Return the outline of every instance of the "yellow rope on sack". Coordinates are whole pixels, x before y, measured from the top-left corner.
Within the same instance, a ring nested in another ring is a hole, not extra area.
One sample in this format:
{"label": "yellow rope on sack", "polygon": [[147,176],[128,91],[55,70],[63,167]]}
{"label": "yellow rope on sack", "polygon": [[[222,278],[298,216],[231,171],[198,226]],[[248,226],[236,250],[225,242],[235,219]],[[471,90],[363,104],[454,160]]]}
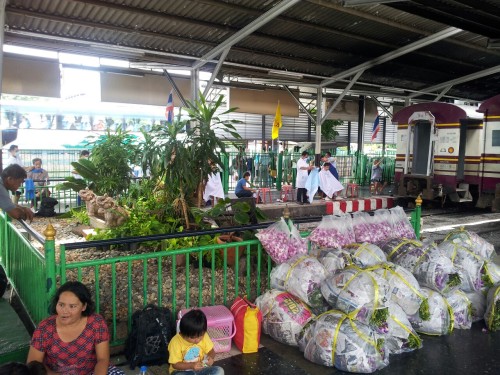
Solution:
{"label": "yellow rope on sack", "polygon": [[300,262],[308,257],[309,256],[301,256],[291,265],[286,275],[284,285],[285,283],[285,288],[287,284],[293,270]]}
{"label": "yellow rope on sack", "polygon": [[372,251],[368,245],[372,245],[370,244],[364,243],[360,245],[358,249],[354,255],[356,257],[364,251],[366,250],[368,252],[380,262],[384,261],[376,254]]}

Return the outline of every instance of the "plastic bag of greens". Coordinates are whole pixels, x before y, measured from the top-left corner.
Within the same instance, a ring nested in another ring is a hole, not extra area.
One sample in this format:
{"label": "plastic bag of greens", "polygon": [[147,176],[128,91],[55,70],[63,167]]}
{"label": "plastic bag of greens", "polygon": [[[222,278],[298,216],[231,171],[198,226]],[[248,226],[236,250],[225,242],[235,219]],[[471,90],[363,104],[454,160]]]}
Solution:
{"label": "plastic bag of greens", "polygon": [[465,293],[459,290],[455,290],[445,296],[449,306],[450,306],[454,316],[454,329],[470,329],[472,324],[472,307],[471,302]]}
{"label": "plastic bag of greens", "polygon": [[471,311],[472,323],[477,322],[484,319],[484,315],[486,311],[486,297],[487,291],[479,291],[466,293],[467,297],[471,303]]}
{"label": "plastic bag of greens", "polygon": [[442,242],[438,245],[438,249],[449,258],[460,276],[461,281],[459,288],[464,291],[469,292],[477,291],[481,289],[483,284],[482,276],[484,271],[482,271],[485,261],[484,259],[467,248],[456,242],[456,240],[447,240]]}
{"label": "plastic bag of greens", "polygon": [[299,298],[314,310],[318,309],[325,311],[323,308],[327,306],[326,302],[321,294],[320,285],[325,278],[326,274],[324,267],[316,258],[308,256],[297,256],[275,267],[271,272],[270,276],[271,284],[271,288],[280,289],[288,292]]}
{"label": "plastic bag of greens", "polygon": [[487,296],[487,308],[484,316],[485,322],[487,326],[490,331],[495,331],[500,330],[500,284],[498,284],[493,287],[489,289]]}
{"label": "plastic bag of greens", "polygon": [[389,283],[391,294],[391,300],[400,306],[407,315],[413,315],[418,312],[421,319],[425,320],[429,320],[429,309],[428,302],[421,290],[420,286],[418,282],[410,271],[402,267],[392,263],[386,263],[372,267],[371,270],[376,274],[385,279]]}
{"label": "plastic bag of greens", "polygon": [[485,261],[483,268],[481,270],[481,276],[483,283],[484,286],[489,288],[500,283],[500,266],[490,261]]}
{"label": "plastic bag of greens", "polygon": [[377,244],[386,255],[388,261],[392,261],[392,259],[410,250],[424,246],[422,242],[415,240],[400,238],[393,238],[388,240],[379,242]]}
{"label": "plastic bag of greens", "polygon": [[448,293],[458,288],[461,282],[460,276],[449,258],[440,251],[435,243],[427,243],[420,247],[415,247],[392,258],[393,262],[411,271],[421,286],[424,286],[443,293]]}
{"label": "plastic bag of greens", "polygon": [[482,238],[474,232],[468,231],[462,227],[449,232],[446,236],[444,240],[458,240],[462,246],[468,247],[472,251],[476,254],[487,260],[491,260],[492,255],[495,253],[494,246],[490,243]]}
{"label": "plastic bag of greens", "polygon": [[382,333],[387,327],[388,307],[390,296],[390,288],[388,283],[382,278],[370,271],[351,266],[343,270],[338,270],[334,274],[327,276],[321,285],[321,291],[326,300],[332,307],[350,315],[353,318],[370,325]]}
{"label": "plastic bag of greens", "polygon": [[299,299],[289,293],[277,290],[270,290],[257,298],[255,303],[262,312],[262,327],[263,331],[274,339],[280,342],[288,345],[297,346],[297,342],[298,336],[304,325],[314,316],[307,305]]}
{"label": "plastic bag of greens", "polygon": [[346,245],[355,241],[354,233],[352,225],[352,220],[350,214],[343,214],[341,215],[329,215],[323,216],[322,220],[316,229],[314,229],[308,237],[309,241],[322,247],[333,248],[341,248]]}
{"label": "plastic bag of greens", "polygon": [[418,334],[414,330],[405,313],[400,306],[392,302],[389,305],[388,331],[385,337],[386,345],[391,354],[398,354],[415,350],[422,347],[422,341]]}
{"label": "plastic bag of greens", "polygon": [[385,253],[380,249],[377,245],[366,242],[361,244],[357,243],[352,243],[347,245],[342,248],[350,254],[350,257],[355,265],[362,268],[369,267],[378,264],[383,263],[387,261]]}
{"label": "plastic bag of greens", "polygon": [[344,250],[335,248],[328,249],[324,249],[320,250],[317,256],[319,262],[323,265],[327,276],[335,272],[336,270],[345,268],[347,266],[352,264],[352,261],[348,252]]}
{"label": "plastic bag of greens", "polygon": [[388,365],[388,351],[385,347],[384,340],[377,338],[372,329],[368,326],[350,319],[347,315],[337,311],[328,311],[314,319],[304,327],[299,339],[299,347],[304,353],[304,357],[314,363],[339,369],[339,370],[357,373],[371,373]]}
{"label": "plastic bag of greens", "polygon": [[408,317],[411,324],[416,331],[423,334],[436,335],[445,335],[452,332],[454,325],[454,316],[451,308],[444,297],[440,293],[422,286],[421,291],[428,300],[430,317],[428,320],[422,320],[418,313]]}
{"label": "plastic bag of greens", "polygon": [[281,220],[271,225],[267,228],[258,231],[256,236],[260,241],[262,245],[275,263],[280,264],[294,256],[300,254],[307,254],[307,246],[305,240],[302,239],[298,230],[293,224],[288,225],[282,217]]}

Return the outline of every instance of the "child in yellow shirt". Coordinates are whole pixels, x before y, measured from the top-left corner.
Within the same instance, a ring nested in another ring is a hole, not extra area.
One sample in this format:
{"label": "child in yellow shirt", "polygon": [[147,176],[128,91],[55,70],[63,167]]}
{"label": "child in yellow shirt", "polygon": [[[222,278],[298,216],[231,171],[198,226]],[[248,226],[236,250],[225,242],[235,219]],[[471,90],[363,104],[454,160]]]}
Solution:
{"label": "child in yellow shirt", "polygon": [[195,309],[186,313],[181,319],[179,325],[179,333],[174,336],[170,342],[168,347],[170,368],[168,373],[176,375],[193,375],[195,370],[197,375],[224,375],[224,371],[221,367],[213,366],[215,354],[213,349],[214,345],[207,333],[207,320],[205,315],[201,310]]}

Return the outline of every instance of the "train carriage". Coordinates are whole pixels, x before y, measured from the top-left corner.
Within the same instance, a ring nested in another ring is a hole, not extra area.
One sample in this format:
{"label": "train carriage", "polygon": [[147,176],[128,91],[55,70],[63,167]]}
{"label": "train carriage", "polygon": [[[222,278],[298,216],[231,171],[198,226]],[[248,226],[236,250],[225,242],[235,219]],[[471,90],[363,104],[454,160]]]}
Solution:
{"label": "train carriage", "polygon": [[500,94],[484,102],[479,108],[439,102],[421,103],[405,107],[394,115],[393,121],[398,126],[395,177],[398,196],[415,196],[421,192],[423,198],[429,200],[440,198],[444,202],[447,197],[454,202],[470,202],[481,198],[480,205],[485,206],[490,205],[496,184],[500,182]]}

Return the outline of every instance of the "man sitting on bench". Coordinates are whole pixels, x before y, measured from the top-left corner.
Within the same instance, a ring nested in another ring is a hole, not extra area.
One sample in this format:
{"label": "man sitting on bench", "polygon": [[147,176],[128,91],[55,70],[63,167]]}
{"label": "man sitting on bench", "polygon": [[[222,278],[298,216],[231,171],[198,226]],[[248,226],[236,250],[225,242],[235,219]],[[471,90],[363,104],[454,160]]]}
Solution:
{"label": "man sitting on bench", "polygon": [[235,190],[235,194],[238,198],[251,197],[256,197],[257,190],[251,188],[247,186],[247,184],[250,178],[251,173],[247,171],[243,174],[243,178],[240,179],[237,183]]}

